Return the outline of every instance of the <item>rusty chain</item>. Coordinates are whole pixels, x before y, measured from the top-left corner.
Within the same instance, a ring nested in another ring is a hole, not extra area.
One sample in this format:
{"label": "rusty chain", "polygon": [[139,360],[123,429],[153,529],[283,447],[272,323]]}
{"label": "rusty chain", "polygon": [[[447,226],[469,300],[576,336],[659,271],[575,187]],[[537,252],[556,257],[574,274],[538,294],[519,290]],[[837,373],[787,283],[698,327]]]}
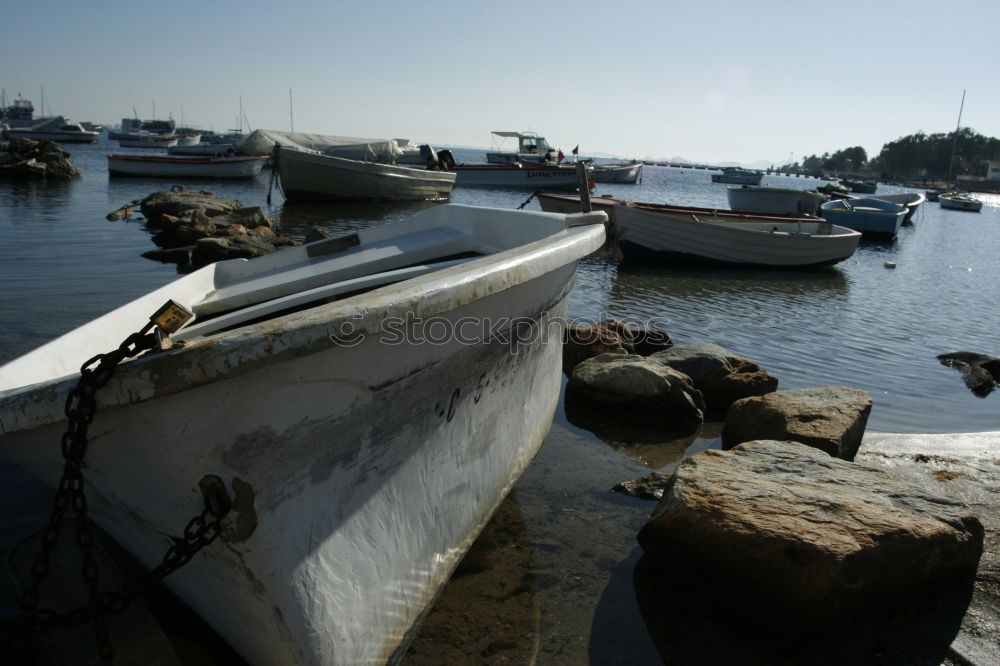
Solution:
{"label": "rusty chain", "polygon": [[[94,622],[100,657],[103,663],[110,664],[115,656],[107,626],[107,616],[122,613],[149,587],[188,563],[199,551],[215,541],[221,531],[221,522],[231,509],[231,503],[220,478],[208,475],[200,483],[205,502],[204,510],[186,524],[182,537],[171,537],[172,544],[159,564],[134,583],[126,582],[120,590],[102,592],[99,588],[100,571],[94,556],[94,537],[90,528],[82,469],[88,443],[87,434],[97,412],[96,394],[112,377],[121,361],[159,347],[160,337],[152,320],[138,332],[131,335],[114,351],[96,355],[81,366],[80,378],[67,397],[64,411],[68,420],[67,430],[62,436],[61,449],[64,460],[63,474],[56,489],[49,520],[42,532],[40,550],[31,568],[31,581],[21,600],[24,616],[5,623],[0,634],[17,632],[24,621],[42,630]],[[39,586],[49,573],[51,555],[59,539],[60,525],[71,505],[76,519],[75,539],[83,558],[81,574],[89,592],[89,605],[63,612],[39,608]]]}

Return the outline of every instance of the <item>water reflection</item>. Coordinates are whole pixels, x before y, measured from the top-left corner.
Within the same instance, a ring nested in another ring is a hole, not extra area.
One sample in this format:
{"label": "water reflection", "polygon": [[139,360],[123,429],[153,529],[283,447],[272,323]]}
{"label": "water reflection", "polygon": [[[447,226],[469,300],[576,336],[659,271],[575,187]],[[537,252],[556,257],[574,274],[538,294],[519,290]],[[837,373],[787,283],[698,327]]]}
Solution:
{"label": "water reflection", "polygon": [[317,228],[335,234],[344,233],[407,218],[418,212],[442,204],[436,201],[377,202],[285,201],[277,211],[281,233],[301,241],[310,228]]}

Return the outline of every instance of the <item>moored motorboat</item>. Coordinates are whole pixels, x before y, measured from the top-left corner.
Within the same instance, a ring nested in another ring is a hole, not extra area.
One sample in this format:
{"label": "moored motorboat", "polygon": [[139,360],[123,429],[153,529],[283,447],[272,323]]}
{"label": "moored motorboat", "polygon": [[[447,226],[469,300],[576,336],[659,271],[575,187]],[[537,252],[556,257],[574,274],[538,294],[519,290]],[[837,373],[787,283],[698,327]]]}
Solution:
{"label": "moored motorboat", "polygon": [[448,171],[421,169],[336,156],[315,151],[297,149],[278,144],[273,153],[275,166],[283,193],[288,200],[315,199],[388,201],[423,200],[440,200],[448,198],[456,182],[456,174]]}
{"label": "moored motorboat", "polygon": [[938,200],[941,207],[958,210],[977,212],[981,211],[982,205],[982,201],[976,199],[965,193],[952,192],[940,194]]}
{"label": "moored motorboat", "polygon": [[535,163],[544,161],[549,154],[556,155],[559,151],[551,146],[545,138],[533,132],[499,131],[493,131],[492,135],[501,139],[514,138],[518,141],[517,151],[503,151],[494,143],[494,149],[486,153],[486,162],[493,164]]}
{"label": "moored motorboat", "polygon": [[722,174],[711,174],[711,182],[746,185],[759,185],[763,178],[764,173],[757,171],[752,171],[744,169],[740,167],[728,167],[722,169]]}
{"label": "moored motorboat", "polygon": [[267,156],[242,156],[180,157],[137,155],[121,155],[113,154],[107,156],[109,174],[119,176],[165,177],[172,178],[226,178],[230,179],[251,178],[258,175],[267,161]]}
{"label": "moored motorboat", "polygon": [[45,140],[51,140],[60,143],[92,143],[98,140],[100,132],[86,130],[78,123],[68,122],[64,117],[54,117],[31,126],[23,127],[11,127],[3,131],[11,138],[24,138],[38,141]]}
{"label": "moored motorboat", "polygon": [[205,510],[198,483],[206,479],[232,500],[219,536],[164,582],[252,665],[381,664],[401,655],[410,631],[538,449],[550,425],[559,397],[565,315],[578,260],[602,245],[601,215],[574,217],[446,204],[400,221],[253,259],[214,263],[105,315],[0,368],[0,454],[54,485],[59,477],[65,404],[77,383],[80,360],[113,349],[167,299],[190,306],[197,318],[171,336],[172,346],[121,363],[98,393],[84,472],[89,515],[146,567],[157,565],[190,518]]}
{"label": "moored motorboat", "polygon": [[827,221],[840,226],[859,231],[866,235],[892,238],[897,235],[909,210],[906,205],[887,201],[880,198],[856,198],[854,199],[839,199],[826,202],[820,206],[820,214]]}
{"label": "moored motorboat", "polygon": [[738,221],[720,211],[696,212],[679,207],[630,204],[618,206],[615,211],[615,222],[619,246],[625,256],[646,257],[660,260],[723,263],[732,265],[800,268],[829,266],[849,258],[856,250],[861,233],[814,218],[754,218]]}
{"label": "moored motorboat", "polygon": [[[576,167],[571,165],[515,164],[456,165],[451,169],[457,176],[456,184],[460,186],[478,186],[526,188],[571,188],[579,186]],[[592,170],[588,166],[588,177]]]}
{"label": "moored motorboat", "polygon": [[780,215],[812,215],[816,214],[821,204],[828,200],[827,196],[817,192],[791,188],[781,188],[749,186],[727,188],[727,198],[731,209],[755,211]]}

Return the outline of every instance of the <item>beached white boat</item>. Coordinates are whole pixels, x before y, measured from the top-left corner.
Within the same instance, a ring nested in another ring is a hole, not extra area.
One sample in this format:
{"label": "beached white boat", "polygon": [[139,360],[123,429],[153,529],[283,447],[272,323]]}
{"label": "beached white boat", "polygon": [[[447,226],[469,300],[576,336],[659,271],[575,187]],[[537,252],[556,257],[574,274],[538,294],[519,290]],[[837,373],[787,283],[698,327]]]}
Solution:
{"label": "beached white boat", "polygon": [[897,235],[909,210],[904,204],[887,201],[880,198],[856,198],[834,200],[821,204],[820,215],[828,222],[859,231],[866,235],[879,236],[891,238]]}
{"label": "beached white boat", "polygon": [[633,184],[637,182],[641,174],[643,163],[637,161],[613,164],[597,164],[593,165],[593,180],[598,183],[612,183]]}
{"label": "beached white boat", "polygon": [[62,143],[94,143],[101,132],[85,130],[79,123],[68,122],[64,117],[54,117],[31,126],[25,127],[11,127],[5,130],[9,138],[24,138],[38,141],[45,140],[50,140]]}
{"label": "beached white boat", "polygon": [[[546,155],[551,152],[554,157],[560,150],[551,146],[545,138],[533,132],[499,131],[492,131],[492,137],[501,137],[501,145],[497,145],[495,138],[493,150],[486,152],[486,162],[493,164],[535,163],[545,161]],[[518,146],[516,151],[501,151],[503,141],[508,138],[518,139]]]}
{"label": "beached white boat", "polygon": [[[578,186],[578,179],[576,167],[571,165],[516,164],[468,165],[457,165],[451,169],[457,176],[456,184],[460,186],[478,186],[549,189],[556,188],[574,188]],[[587,167],[588,176],[592,173],[592,169]]]}
{"label": "beached white boat", "polygon": [[963,193],[952,192],[950,193],[944,193],[940,194],[938,200],[941,207],[958,210],[978,212],[982,209],[982,201]]}
{"label": "beached white boat", "polygon": [[829,199],[828,197],[817,192],[790,188],[781,188],[749,186],[727,188],[727,197],[730,208],[734,210],[748,210],[781,215],[816,215],[820,205]]}
{"label": "beached white boat", "polygon": [[736,220],[720,211],[708,211],[701,213],[674,206],[653,206],[645,204],[630,204],[616,207],[615,218],[619,245],[624,255],[681,261],[716,262],[728,264],[779,267],[813,267],[833,265],[850,257],[856,249],[861,236],[859,232],[812,218],[760,218],[755,216],[745,220]]}
{"label": "beached white boat", "polygon": [[179,178],[225,178],[230,179],[251,178],[260,173],[268,158],[264,156],[175,157],[139,155],[121,155],[113,154],[107,156],[109,174],[120,176],[133,176]]}
{"label": "beached white boat", "polygon": [[759,185],[763,178],[764,173],[757,171],[752,171],[744,169],[740,167],[728,167],[722,169],[722,174],[711,174],[711,182],[747,185]]}
{"label": "beached white boat", "polygon": [[278,145],[273,155],[282,190],[287,200],[314,199],[389,201],[396,200],[436,200],[448,198],[456,182],[456,174],[449,172],[414,168],[376,162],[351,159]]}
{"label": "beached white boat", "polygon": [[113,350],[169,298],[194,310],[197,318],[172,336],[174,347],[123,362],[100,391],[85,460],[88,515],[147,568],[157,564],[188,522],[205,508],[198,481],[213,475],[234,500],[219,537],[164,582],[252,665],[383,664],[404,651],[408,635],[538,449],[552,423],[562,376],[562,335],[578,260],[601,247],[605,235],[600,212],[581,217],[456,205],[436,206],[405,219],[249,260],[222,261],[193,272],[0,367],[0,455],[54,486],[62,469],[61,436],[66,429],[64,406],[79,377],[78,366],[96,354]]}

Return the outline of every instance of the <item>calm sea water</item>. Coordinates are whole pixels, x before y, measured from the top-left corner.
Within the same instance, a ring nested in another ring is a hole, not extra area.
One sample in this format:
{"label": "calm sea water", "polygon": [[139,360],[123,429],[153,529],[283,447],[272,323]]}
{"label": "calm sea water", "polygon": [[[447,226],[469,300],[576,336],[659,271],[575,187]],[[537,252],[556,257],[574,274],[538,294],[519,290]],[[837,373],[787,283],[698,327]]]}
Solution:
{"label": "calm sea water", "polygon": [[[780,379],[782,389],[841,384],[868,390],[874,403],[868,430],[903,432],[946,432],[1000,430],[1000,397],[975,398],[964,386],[958,373],[938,363],[936,354],[962,350],[1000,355],[997,315],[1000,292],[1000,196],[980,195],[985,202],[981,214],[947,210],[928,201],[895,241],[864,241],[850,261],[819,271],[770,271],[622,263],[608,251],[582,261],[569,315],[584,321],[615,318],[665,327],[676,343],[712,341],[756,362]],[[642,597],[632,579],[639,552],[634,537],[654,505],[608,492],[615,483],[657,470],[669,471],[683,456],[718,444],[718,425],[708,424],[698,438],[657,445],[630,445],[574,425],[560,408],[545,445],[477,546],[477,567],[461,569],[429,617],[407,660],[417,663],[497,663],[660,663],[663,639],[644,630]],[[143,259],[139,254],[155,247],[141,222],[107,222],[105,214],[173,184],[165,181],[108,178],[105,156],[118,145],[105,143],[68,148],[85,177],[69,184],[0,184],[0,364],[178,276],[174,266]],[[276,190],[269,205],[267,172],[254,182],[183,184],[263,208],[289,236],[301,238],[311,226],[337,232],[403,218],[428,204],[392,205],[285,204]],[[635,200],[727,208],[725,185],[711,183],[708,171],[646,166],[639,185],[600,185],[597,191]],[[9,466],[0,465],[0,549],[5,550],[43,524],[50,493]],[[531,193],[518,189],[456,188],[452,201],[516,209]],[[812,189],[817,180],[768,175],[763,185]],[[0,615],[15,613],[14,593],[5,577],[0,580]],[[456,150],[460,162],[482,161],[482,152]],[[514,606],[509,593],[511,581],[520,581]],[[880,184],[879,192],[907,191]]]}

